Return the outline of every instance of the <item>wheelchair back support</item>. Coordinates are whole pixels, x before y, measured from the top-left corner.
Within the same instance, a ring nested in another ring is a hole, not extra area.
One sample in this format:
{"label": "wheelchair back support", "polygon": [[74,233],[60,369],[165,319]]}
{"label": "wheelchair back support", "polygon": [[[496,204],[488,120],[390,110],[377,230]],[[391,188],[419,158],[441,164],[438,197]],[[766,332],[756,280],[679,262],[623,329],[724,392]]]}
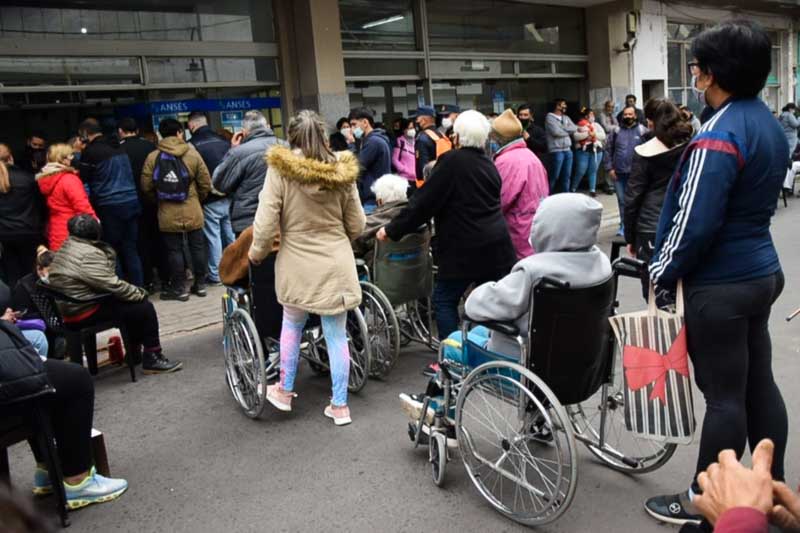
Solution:
{"label": "wheelchair back support", "polygon": [[433,267],[430,252],[430,245],[431,233],[426,227],[423,231],[407,235],[397,242],[376,242],[373,270],[373,281],[388,298],[393,305],[400,305],[413,301],[430,297],[433,284]]}

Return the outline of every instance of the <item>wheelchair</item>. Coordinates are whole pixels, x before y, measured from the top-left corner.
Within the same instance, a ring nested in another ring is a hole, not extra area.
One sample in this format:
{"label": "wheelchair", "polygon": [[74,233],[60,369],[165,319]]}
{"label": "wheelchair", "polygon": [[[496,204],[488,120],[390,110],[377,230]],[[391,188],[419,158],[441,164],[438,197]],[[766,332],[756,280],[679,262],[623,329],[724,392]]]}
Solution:
{"label": "wheelchair", "polygon": [[[426,443],[434,482],[443,486],[447,464],[456,449],[475,488],[498,512],[521,524],[534,527],[555,521],[567,511],[574,497],[578,476],[576,442],[582,442],[601,463],[621,472],[639,474],[654,471],[669,460],[677,446],[640,437],[625,430],[623,385],[620,356],[608,320],[617,305],[616,292],[620,276],[639,277],[644,264],[625,257],[616,262],[610,279],[591,287],[575,289],[559,279],[544,278],[533,288],[528,320],[528,336],[513,323],[473,321],[466,316],[461,334],[463,341],[443,340],[439,352],[439,370],[429,384],[416,421],[408,424],[408,434],[416,447]],[[468,334],[474,325],[513,339],[519,347],[519,358],[490,351]],[[458,357],[444,357],[449,346]]]}
{"label": "wheelchair", "polygon": [[[227,286],[222,298],[223,326],[223,348],[226,380],[232,395],[244,413],[251,418],[259,418],[266,404],[267,383],[278,379],[280,362],[279,340],[282,318],[282,307],[275,296],[274,275],[275,254],[256,267],[250,266],[249,287]],[[351,360],[348,391],[359,392],[366,384],[370,367],[371,351],[367,324],[360,308],[348,312],[346,327]],[[311,315],[304,331],[300,354],[307,361],[314,372],[321,375],[329,372],[328,356],[319,318]]]}

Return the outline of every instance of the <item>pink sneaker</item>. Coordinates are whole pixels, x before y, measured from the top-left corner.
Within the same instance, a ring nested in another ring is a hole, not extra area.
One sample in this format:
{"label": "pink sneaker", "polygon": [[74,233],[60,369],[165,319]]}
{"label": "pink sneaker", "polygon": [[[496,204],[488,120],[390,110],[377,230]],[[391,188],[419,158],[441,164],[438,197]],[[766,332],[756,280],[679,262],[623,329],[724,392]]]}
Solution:
{"label": "pink sneaker", "polygon": [[329,418],[333,419],[335,425],[340,426],[346,425],[352,422],[349,409],[347,406],[334,406],[333,404],[329,404],[324,411],[324,415]]}
{"label": "pink sneaker", "polygon": [[267,386],[267,393],[266,397],[269,402],[280,411],[289,412],[292,410],[291,405],[292,399],[298,395],[296,393],[283,390],[278,382],[277,384]]}

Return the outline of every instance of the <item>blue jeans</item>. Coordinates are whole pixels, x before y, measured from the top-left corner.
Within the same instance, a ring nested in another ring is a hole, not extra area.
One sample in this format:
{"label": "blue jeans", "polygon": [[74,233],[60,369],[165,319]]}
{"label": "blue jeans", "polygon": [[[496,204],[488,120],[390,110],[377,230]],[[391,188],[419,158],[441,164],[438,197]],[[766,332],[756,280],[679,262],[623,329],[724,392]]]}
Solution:
{"label": "blue jeans", "polygon": [[49,345],[48,340],[44,332],[34,329],[29,330],[22,330],[23,335],[33,347],[42,359],[46,359],[48,355]]}
{"label": "blue jeans", "polygon": [[615,188],[618,202],[620,218],[620,231],[624,230],[622,221],[624,216],[624,201],[626,185],[630,174],[626,173],[617,173],[617,179],[615,182]]}
{"label": "blue jeans", "polygon": [[117,273],[120,278],[124,278],[130,283],[140,287],[144,285],[143,269],[138,252],[138,239],[139,217],[141,210],[138,201],[126,204],[99,206],[96,210],[102,224],[102,239],[113,247],[117,255]]}
{"label": "blue jeans", "polygon": [[204,226],[203,231],[208,247],[208,280],[217,284],[220,280],[218,268],[222,255],[222,251],[229,245],[233,243],[235,239],[230,220],[230,200],[226,198],[214,201],[203,206],[204,216]]}
{"label": "blue jeans", "polygon": [[550,187],[550,194],[554,194],[557,192],[565,192],[569,190],[570,178],[572,173],[573,159],[573,154],[571,150],[566,151],[552,152],[550,154],[552,168],[549,175]]}
{"label": "blue jeans", "polygon": [[575,171],[570,188],[571,192],[575,192],[584,176],[587,175],[589,184],[589,189],[592,193],[596,191],[597,177],[597,172],[603,157],[603,152],[597,152],[578,150],[575,153]]}

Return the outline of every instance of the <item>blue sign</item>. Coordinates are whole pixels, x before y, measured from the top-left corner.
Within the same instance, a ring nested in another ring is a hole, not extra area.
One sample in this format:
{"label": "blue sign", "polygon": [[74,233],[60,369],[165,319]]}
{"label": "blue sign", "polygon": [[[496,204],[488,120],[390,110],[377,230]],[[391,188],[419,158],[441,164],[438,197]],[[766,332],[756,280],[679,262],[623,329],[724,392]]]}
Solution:
{"label": "blue sign", "polygon": [[281,108],[281,97],[269,97],[267,98],[243,98],[221,99],[199,99],[168,101],[160,101],[130,105],[115,109],[118,116],[130,115],[135,116],[141,116],[149,114],[160,115],[168,115],[196,111],[245,111],[255,109]]}

